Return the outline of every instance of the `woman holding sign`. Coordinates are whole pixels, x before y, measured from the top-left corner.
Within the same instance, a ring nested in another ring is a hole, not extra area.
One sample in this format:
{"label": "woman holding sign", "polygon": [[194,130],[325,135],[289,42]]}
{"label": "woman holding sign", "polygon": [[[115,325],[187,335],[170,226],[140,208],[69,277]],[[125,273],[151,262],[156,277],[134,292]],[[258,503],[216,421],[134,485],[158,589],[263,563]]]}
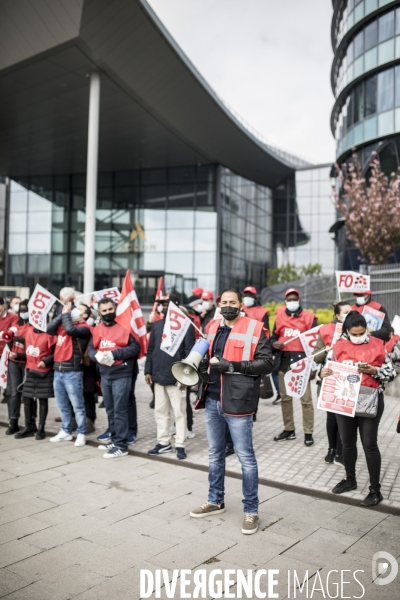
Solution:
{"label": "woman holding sign", "polygon": [[[357,430],[359,430],[370,478],[370,492],[362,502],[362,506],[371,507],[381,502],[383,498],[380,489],[381,457],[377,442],[378,428],[384,409],[383,383],[394,380],[395,372],[389,357],[386,353],[383,341],[368,334],[366,320],[362,315],[355,311],[351,311],[344,322],[342,336],[334,347],[333,360],[358,367],[358,372],[362,374],[361,389],[364,398],[376,391],[378,395],[377,410],[375,416],[364,412],[365,416],[357,416],[358,404],[355,417],[338,414],[336,416],[343,447],[343,457],[347,477],[333,488],[332,493],[339,494],[357,489],[356,472],[357,448]],[[330,377],[334,372],[329,368],[324,368],[321,372],[321,378]]]}

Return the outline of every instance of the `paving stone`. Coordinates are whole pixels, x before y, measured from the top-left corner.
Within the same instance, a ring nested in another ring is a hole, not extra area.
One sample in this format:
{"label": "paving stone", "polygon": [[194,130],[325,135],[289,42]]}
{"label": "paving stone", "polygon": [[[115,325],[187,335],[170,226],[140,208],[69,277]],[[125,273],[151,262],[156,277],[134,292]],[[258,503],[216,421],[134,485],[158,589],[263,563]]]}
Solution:
{"label": "paving stone", "polygon": [[38,548],[46,550],[63,544],[68,541],[78,538],[99,530],[104,526],[102,522],[89,516],[79,516],[60,524],[49,527],[31,535],[25,536],[24,542]]}
{"label": "paving stone", "polygon": [[0,526],[0,545],[16,539],[19,539],[41,530],[46,528],[48,525],[32,517],[26,517],[19,519]]}
{"label": "paving stone", "polygon": [[242,569],[254,569],[291,547],[296,542],[291,538],[269,532],[268,529],[251,536],[243,536],[242,541],[217,557],[233,564]]}
{"label": "paving stone", "polygon": [[0,555],[0,568],[11,565],[24,559],[32,556],[41,552],[41,550],[18,540],[13,540],[2,545]]}
{"label": "paving stone", "polygon": [[368,518],[365,509],[356,507],[350,507],[338,516],[329,521],[324,524],[325,528],[353,535],[362,536],[372,529],[379,523],[389,517],[387,514],[373,511],[368,511]]}
{"label": "paving stone", "polygon": [[55,507],[55,504],[38,498],[33,499],[7,506],[0,510],[0,525],[10,522],[19,518],[41,513],[42,512]]}
{"label": "paving stone", "polygon": [[305,539],[301,541],[284,552],[284,555],[296,559],[302,560],[305,556],[314,563],[322,563],[320,566],[329,565],[331,560],[336,556],[343,553],[356,543],[358,537],[326,529],[320,528]]}
{"label": "paving stone", "polygon": [[389,515],[360,539],[355,542],[347,551],[350,554],[354,554],[358,556],[371,558],[376,552],[384,550],[396,556],[400,555],[400,521],[399,517]]}

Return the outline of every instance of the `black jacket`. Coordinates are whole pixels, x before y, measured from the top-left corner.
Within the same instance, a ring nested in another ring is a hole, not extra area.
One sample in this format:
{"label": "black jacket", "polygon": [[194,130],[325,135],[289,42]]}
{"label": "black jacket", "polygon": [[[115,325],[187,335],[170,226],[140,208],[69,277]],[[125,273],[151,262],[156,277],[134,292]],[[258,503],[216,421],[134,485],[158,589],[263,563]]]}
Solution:
{"label": "black jacket", "polygon": [[[259,397],[260,380],[262,375],[271,373],[273,366],[273,357],[270,342],[262,330],[254,355],[254,360],[248,361],[232,362],[235,370],[234,374],[226,373],[222,374],[221,397],[221,406],[223,411],[227,414],[234,416],[238,416],[254,414],[257,408]],[[196,409],[205,408],[205,400],[207,392],[205,389],[205,394],[196,404]],[[219,375],[211,370],[209,379]]]}
{"label": "black jacket", "polygon": [[[127,346],[111,351],[115,360],[120,360],[124,361],[120,364],[110,366],[102,365],[96,361],[95,355],[97,352],[93,345],[93,339],[91,339],[88,353],[91,360],[95,362],[99,371],[100,375],[102,379],[114,380],[124,377],[132,377],[133,372],[136,367],[136,358],[140,350],[140,343],[130,334]],[[111,323],[105,323],[108,327],[112,327],[116,325],[116,321],[112,321]]]}
{"label": "black jacket", "polygon": [[145,374],[150,374],[154,383],[165,386],[170,385],[175,385],[176,381],[171,372],[171,367],[174,363],[186,358],[195,343],[194,328],[190,325],[182,342],[175,355],[171,356],[162,350],[160,348],[162,336],[165,320],[155,321],[152,326],[145,364]]}
{"label": "black jacket", "polygon": [[[82,363],[83,357],[82,353],[84,353],[91,334],[90,328],[84,326],[76,327],[73,323],[69,313],[64,313],[54,318],[47,326],[47,333],[51,335],[57,335],[59,326],[62,324],[67,335],[72,336],[73,348],[72,357],[67,361],[54,363],[54,370],[61,371],[69,371],[74,372],[83,370],[83,365]],[[76,340],[80,339],[81,348]]]}
{"label": "black jacket", "polygon": [[216,307],[214,305],[201,319],[201,327],[203,332],[205,332],[206,327],[209,322],[213,319],[216,311]]}
{"label": "black jacket", "polygon": [[386,342],[389,341],[390,337],[391,329],[391,324],[389,320],[388,314],[386,310],[382,305],[379,310],[385,315],[385,316],[380,329],[376,331],[374,331],[370,333],[371,337],[375,337],[381,339]]}
{"label": "black jacket", "polygon": [[[296,362],[302,358],[306,356],[304,352],[298,351],[282,351],[273,349],[274,355],[274,372],[278,372],[280,370],[287,371],[292,363]],[[300,316],[300,315],[304,309],[301,307],[294,313],[292,313],[286,309],[286,313],[296,318]],[[276,325],[275,323],[271,337],[271,345],[278,340],[278,336],[276,333]],[[315,316],[311,328],[315,327],[319,324]]]}

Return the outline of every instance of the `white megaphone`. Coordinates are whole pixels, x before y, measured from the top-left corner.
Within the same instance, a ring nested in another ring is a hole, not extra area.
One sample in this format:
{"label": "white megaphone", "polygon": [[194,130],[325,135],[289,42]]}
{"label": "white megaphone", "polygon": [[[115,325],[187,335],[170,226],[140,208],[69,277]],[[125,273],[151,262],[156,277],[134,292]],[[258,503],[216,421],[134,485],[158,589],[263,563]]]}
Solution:
{"label": "white megaphone", "polygon": [[187,386],[191,386],[195,385],[199,382],[200,378],[198,367],[202,359],[208,351],[210,345],[207,340],[201,338],[198,339],[187,357],[181,361],[174,363],[171,368],[171,371],[176,380],[183,385]]}

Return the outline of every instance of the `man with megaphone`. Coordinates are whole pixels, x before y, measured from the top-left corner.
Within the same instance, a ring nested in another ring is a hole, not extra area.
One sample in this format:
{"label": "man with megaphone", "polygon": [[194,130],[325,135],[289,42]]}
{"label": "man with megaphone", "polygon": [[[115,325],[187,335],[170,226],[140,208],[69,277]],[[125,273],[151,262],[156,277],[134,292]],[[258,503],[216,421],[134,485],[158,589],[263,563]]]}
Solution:
{"label": "man with megaphone", "polygon": [[222,319],[214,322],[209,330],[208,339],[210,346],[207,357],[200,363],[200,371],[205,371],[209,364],[210,370],[205,388],[205,392],[196,404],[196,409],[205,408],[207,434],[209,445],[209,488],[208,501],[191,512],[190,516],[197,518],[225,512],[224,498],[225,452],[226,431],[229,429],[242,470],[242,484],[244,511],[244,519],[241,532],[248,535],[256,533],[259,524],[258,511],[258,469],[252,441],[253,414],[256,410],[259,396],[260,376],[271,372],[273,365],[272,353],[269,341],[265,333],[262,322],[242,315],[243,304],[241,292],[231,288],[222,292],[220,303]]}

